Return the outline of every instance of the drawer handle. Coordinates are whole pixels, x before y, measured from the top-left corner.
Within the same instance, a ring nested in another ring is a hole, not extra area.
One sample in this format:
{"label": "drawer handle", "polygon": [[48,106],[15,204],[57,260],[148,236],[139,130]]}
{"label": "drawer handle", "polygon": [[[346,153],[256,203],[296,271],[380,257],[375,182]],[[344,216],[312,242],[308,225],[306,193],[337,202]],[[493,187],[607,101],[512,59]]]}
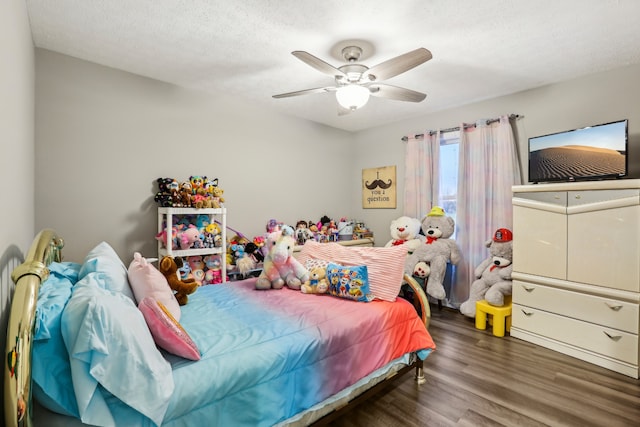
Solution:
{"label": "drawer handle", "polygon": [[618,304],[618,305],[611,304],[607,302],[604,303],[608,306],[608,307],[614,311],[618,311],[623,308],[623,306]]}
{"label": "drawer handle", "polygon": [[606,335],[606,336],[612,340],[617,342],[618,341],[623,337],[619,335],[612,335],[605,331],[602,332]]}
{"label": "drawer handle", "polygon": [[535,287],[527,287],[529,286],[522,285],[522,287],[526,292],[530,292],[529,293],[534,291],[535,289]]}
{"label": "drawer handle", "polygon": [[521,309],[522,313],[526,316],[531,316],[535,313],[533,312],[528,312],[523,309]]}

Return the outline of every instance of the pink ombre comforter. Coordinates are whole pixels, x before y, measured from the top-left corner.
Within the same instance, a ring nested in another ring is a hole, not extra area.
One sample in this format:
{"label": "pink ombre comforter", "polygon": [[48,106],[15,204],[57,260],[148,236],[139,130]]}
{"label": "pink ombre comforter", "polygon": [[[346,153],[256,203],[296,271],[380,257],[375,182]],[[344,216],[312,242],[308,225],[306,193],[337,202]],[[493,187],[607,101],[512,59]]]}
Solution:
{"label": "pink ombre comforter", "polygon": [[231,426],[271,426],[309,408],[406,353],[417,351],[422,358],[426,357],[435,345],[412,305],[399,297],[395,302],[375,301],[367,303],[345,300],[326,295],[310,295],[288,289],[259,291],[254,289],[255,278],[229,284],[204,286],[191,296],[187,305],[182,307],[181,324],[201,349],[202,360],[194,362],[170,356],[174,371],[175,391],[163,424],[170,426],[204,425]]}

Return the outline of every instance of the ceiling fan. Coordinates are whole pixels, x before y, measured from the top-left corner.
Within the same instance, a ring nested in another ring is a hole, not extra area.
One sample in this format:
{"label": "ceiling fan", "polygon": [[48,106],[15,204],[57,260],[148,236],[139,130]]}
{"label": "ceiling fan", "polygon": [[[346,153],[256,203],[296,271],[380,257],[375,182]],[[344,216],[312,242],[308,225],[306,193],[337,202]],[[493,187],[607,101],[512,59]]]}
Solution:
{"label": "ceiling fan", "polygon": [[367,102],[370,95],[395,100],[413,102],[420,102],[426,98],[426,94],[408,89],[381,83],[381,81],[391,78],[407,71],[431,59],[432,55],[430,51],[424,48],[419,48],[376,65],[370,68],[357,62],[361,57],[363,50],[360,46],[351,45],[343,48],[341,52],[343,57],[348,63],[337,68],[309,53],[304,51],[297,51],[291,52],[294,56],[319,71],[335,78],[335,85],[309,89],[273,95],[273,98],[283,98],[316,93],[335,92],[339,107],[339,115],[346,114],[364,106]]}

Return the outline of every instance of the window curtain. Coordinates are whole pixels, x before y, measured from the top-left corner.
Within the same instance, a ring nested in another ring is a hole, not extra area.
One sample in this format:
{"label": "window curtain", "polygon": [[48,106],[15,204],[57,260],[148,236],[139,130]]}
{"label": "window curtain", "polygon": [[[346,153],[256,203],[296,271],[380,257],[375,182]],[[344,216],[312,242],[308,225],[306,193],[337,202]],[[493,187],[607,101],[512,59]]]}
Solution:
{"label": "window curtain", "polygon": [[[455,308],[468,299],[470,285],[475,280],[474,270],[489,254],[485,244],[498,228],[512,228],[511,186],[521,184],[521,176],[513,130],[508,116],[501,116],[497,121],[480,120],[472,127],[461,124],[460,129],[456,225],[456,242],[461,249],[462,259],[456,267],[446,304]],[[432,206],[438,205],[439,189],[439,159],[441,135],[439,131],[434,133],[424,132],[424,139],[408,135],[405,160],[405,180],[404,215],[421,219],[428,213]]]}
{"label": "window curtain", "polygon": [[440,131],[431,134],[425,131],[424,137],[408,136],[405,154],[404,215],[421,220],[430,210],[433,205],[437,205],[439,194],[439,151]]}
{"label": "window curtain", "polygon": [[493,235],[498,228],[507,228],[512,230],[512,195],[511,186],[521,184],[521,175],[518,161],[516,144],[509,116],[501,116],[498,121],[488,124],[486,120],[478,121],[475,126],[465,129],[462,124],[460,135],[456,225],[457,229],[456,241],[463,255],[463,259],[456,268],[456,280],[451,289],[450,301],[456,308],[468,298],[470,285],[475,280],[474,270],[489,254],[485,244]]}

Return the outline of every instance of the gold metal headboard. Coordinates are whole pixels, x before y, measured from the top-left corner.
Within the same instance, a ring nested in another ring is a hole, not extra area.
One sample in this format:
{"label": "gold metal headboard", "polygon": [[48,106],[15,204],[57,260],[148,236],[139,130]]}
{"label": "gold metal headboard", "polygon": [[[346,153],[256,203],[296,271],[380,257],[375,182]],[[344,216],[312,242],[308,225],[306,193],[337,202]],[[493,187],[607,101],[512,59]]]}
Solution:
{"label": "gold metal headboard", "polygon": [[31,367],[32,345],[35,324],[36,306],[40,284],[48,278],[49,272],[47,267],[51,262],[63,260],[61,251],[64,245],[63,240],[57,236],[53,230],[43,229],[35,238],[24,262],[13,270],[11,277],[15,284],[15,289],[12,301],[7,328],[4,376],[4,400],[5,422],[7,427],[32,426],[31,411]]}
{"label": "gold metal headboard", "polygon": [[403,278],[406,283],[411,287],[414,293],[414,305],[419,311],[423,322],[428,329],[431,316],[431,313],[429,304],[428,299],[424,291],[420,285],[411,275],[405,274]]}

